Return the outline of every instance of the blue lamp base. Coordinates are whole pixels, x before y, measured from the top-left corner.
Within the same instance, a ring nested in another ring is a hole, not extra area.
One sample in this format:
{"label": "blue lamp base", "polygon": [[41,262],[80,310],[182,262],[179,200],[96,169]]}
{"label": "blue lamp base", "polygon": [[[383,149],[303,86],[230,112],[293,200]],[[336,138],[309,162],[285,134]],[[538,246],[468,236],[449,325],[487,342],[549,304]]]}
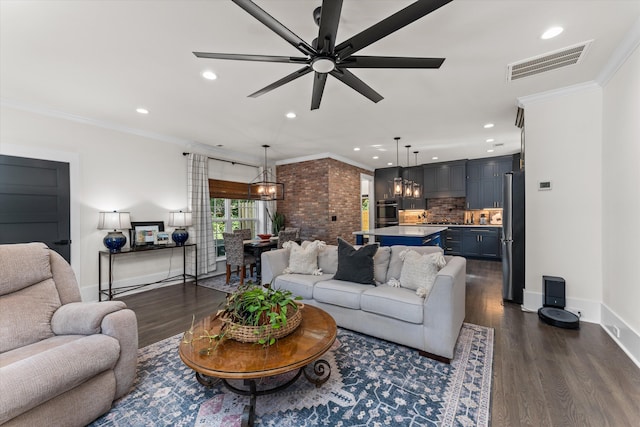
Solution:
{"label": "blue lamp base", "polygon": [[187,240],[189,236],[189,234],[186,230],[182,228],[178,228],[173,231],[172,236],[172,240],[175,242],[176,246],[183,246],[184,244]]}
{"label": "blue lamp base", "polygon": [[108,233],[103,240],[105,247],[112,253],[116,253],[120,251],[122,247],[126,244],[127,239],[121,232],[117,231],[113,231]]}

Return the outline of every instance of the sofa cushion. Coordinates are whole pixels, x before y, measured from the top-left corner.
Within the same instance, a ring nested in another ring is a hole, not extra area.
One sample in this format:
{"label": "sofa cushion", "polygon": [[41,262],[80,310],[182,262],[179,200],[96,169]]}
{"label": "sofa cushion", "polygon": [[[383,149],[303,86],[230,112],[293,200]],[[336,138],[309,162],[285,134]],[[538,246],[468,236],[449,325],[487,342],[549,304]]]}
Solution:
{"label": "sofa cushion", "polygon": [[54,397],[74,388],[100,373],[114,368],[120,354],[120,346],[116,339],[103,335],[92,335],[74,340],[63,345],[55,345],[48,349],[34,353],[29,357],[0,368],[0,394],[2,401],[0,408],[0,424],[20,414],[25,412]]}
{"label": "sofa cushion", "polygon": [[400,283],[401,287],[415,290],[419,296],[426,298],[429,294],[434,283],[439,270],[447,264],[443,254],[438,252],[429,254],[420,254],[412,249],[408,249],[399,254],[403,261],[403,265],[400,277]]}
{"label": "sofa cushion", "polygon": [[366,245],[356,249],[347,242],[338,237],[338,267],[334,277],[335,280],[339,280],[358,283],[375,285],[374,274],[374,268],[373,257],[378,249],[378,245]]}
{"label": "sofa cushion", "polygon": [[49,278],[39,283],[0,297],[0,352],[4,352],[54,336],[51,326],[51,319],[55,311],[60,307],[61,303],[53,279]]}
{"label": "sofa cushion", "polygon": [[313,299],[320,302],[353,309],[360,309],[360,298],[362,293],[367,289],[371,289],[370,285],[359,284],[332,279],[326,281],[318,282],[314,288],[313,293]]}
{"label": "sofa cushion", "polygon": [[386,282],[393,278],[399,280],[403,264],[403,260],[399,257],[401,252],[407,249],[412,249],[421,254],[435,253],[438,252],[443,253],[443,251],[440,247],[434,246],[414,246],[396,245],[391,247],[391,254],[388,271],[387,270]]}
{"label": "sofa cushion", "polygon": [[374,288],[369,287],[362,293],[360,302],[362,310],[368,312],[399,320],[417,324],[422,324],[423,320],[423,315],[424,299],[420,297],[412,290],[404,288],[396,288],[382,285]]}
{"label": "sofa cushion", "polygon": [[44,243],[29,243],[27,244],[20,244],[0,245],[0,295],[5,295],[43,281],[52,277],[50,262],[49,249]]}
{"label": "sofa cushion", "polygon": [[328,280],[332,278],[332,274],[313,275],[295,274],[284,274],[276,277],[271,285],[276,289],[285,289],[291,291],[294,296],[299,296],[306,300],[313,299],[313,291],[314,285],[318,282]]}
{"label": "sofa cushion", "polygon": [[389,264],[391,253],[391,248],[387,246],[379,247],[373,258],[374,266],[374,279],[377,285],[381,284],[386,283],[386,276]]}

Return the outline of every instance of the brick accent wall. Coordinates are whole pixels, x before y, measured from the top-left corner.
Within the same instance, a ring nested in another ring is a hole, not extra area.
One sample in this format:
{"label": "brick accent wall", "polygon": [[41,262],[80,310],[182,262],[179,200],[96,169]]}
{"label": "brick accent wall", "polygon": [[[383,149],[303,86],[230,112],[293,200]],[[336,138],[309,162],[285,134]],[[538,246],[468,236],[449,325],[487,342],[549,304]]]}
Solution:
{"label": "brick accent wall", "polygon": [[[302,240],[322,240],[330,244],[337,244],[337,236],[355,244],[352,232],[361,229],[360,196],[360,173],[372,175],[372,172],[329,158],[321,159],[277,166],[276,173],[278,181],[285,184],[285,200],[278,202],[277,210],[285,215],[285,227],[300,227]],[[336,221],[332,221],[332,216],[336,216]]]}

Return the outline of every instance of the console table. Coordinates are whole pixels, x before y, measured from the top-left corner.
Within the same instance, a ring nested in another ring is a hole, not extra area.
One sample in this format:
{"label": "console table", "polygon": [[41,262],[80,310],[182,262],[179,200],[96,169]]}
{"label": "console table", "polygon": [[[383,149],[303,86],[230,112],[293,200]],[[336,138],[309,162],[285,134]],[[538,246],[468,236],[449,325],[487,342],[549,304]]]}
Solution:
{"label": "console table", "polygon": [[[187,277],[192,277],[197,285],[197,272],[198,268],[197,261],[197,244],[185,244],[182,246],[177,246],[173,244],[168,245],[154,245],[138,246],[131,248],[124,248],[118,252],[112,253],[108,251],[99,251],[98,256],[99,269],[98,269],[99,301],[102,301],[102,296],[106,295],[110,301],[116,295],[154,284],[172,281],[177,278],[182,277],[183,286],[186,282]],[[182,249],[183,263],[183,273],[154,282],[127,286],[119,287],[113,290],[113,274],[114,262],[117,257],[138,253],[151,253],[164,250],[172,250],[176,249]],[[195,253],[195,274],[186,274],[186,254],[187,248],[192,248]],[[108,288],[103,290],[102,287],[102,264],[103,258],[108,261]]]}

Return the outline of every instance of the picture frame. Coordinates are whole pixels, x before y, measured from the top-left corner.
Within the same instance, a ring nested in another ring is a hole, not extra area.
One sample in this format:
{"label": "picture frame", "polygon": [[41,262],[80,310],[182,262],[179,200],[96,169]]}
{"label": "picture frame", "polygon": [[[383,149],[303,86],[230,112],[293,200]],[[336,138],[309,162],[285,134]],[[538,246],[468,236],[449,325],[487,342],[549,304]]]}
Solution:
{"label": "picture frame", "polygon": [[164,221],[146,221],[144,222],[131,222],[132,228],[130,231],[130,245],[133,247],[155,245],[157,241],[157,232],[164,232]]}
{"label": "picture frame", "polygon": [[155,237],[156,235],[155,244],[158,245],[167,245],[172,242],[171,241],[170,234],[167,232],[161,231],[157,231]]}

